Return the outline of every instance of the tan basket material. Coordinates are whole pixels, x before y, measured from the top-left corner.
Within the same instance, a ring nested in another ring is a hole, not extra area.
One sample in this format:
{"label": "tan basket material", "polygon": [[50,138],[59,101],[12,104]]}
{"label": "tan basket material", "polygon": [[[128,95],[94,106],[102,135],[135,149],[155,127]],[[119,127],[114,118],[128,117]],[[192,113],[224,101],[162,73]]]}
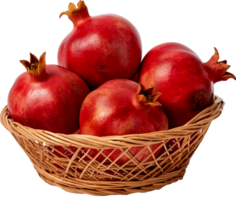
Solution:
{"label": "tan basket material", "polygon": [[[145,192],[161,188],[164,186],[182,179],[184,175],[190,159],[204,137],[212,121],[221,114],[224,104],[222,98],[216,97],[214,104],[200,113],[186,124],[186,125],[166,131],[162,131],[142,134],[137,134],[118,136],[98,137],[86,135],[71,135],[57,134],[43,130],[36,130],[22,125],[13,121],[8,113],[7,106],[1,111],[1,122],[5,128],[11,132],[13,136],[32,162],[40,177],[49,184],[57,186],[67,191],[75,193],[85,193],[95,195],[128,194],[138,192]],[[90,148],[99,150],[99,153],[104,155],[102,151],[105,149],[119,149],[131,160],[122,166],[120,166],[106,156],[106,161],[100,162],[93,158],[89,154]],[[161,155],[148,162],[144,161],[140,162],[129,152],[129,148],[139,146],[143,146],[143,150],[149,148],[150,156],[154,156],[155,151],[151,151],[150,144],[161,143],[164,150]],[[170,139],[176,139],[179,149],[170,155],[167,143]],[[66,156],[58,151],[53,146],[62,146],[72,153],[73,156]],[[67,147],[72,146],[77,148],[76,153]],[[196,140],[189,142],[192,135],[196,136]],[[53,148],[59,154],[52,154]]]}

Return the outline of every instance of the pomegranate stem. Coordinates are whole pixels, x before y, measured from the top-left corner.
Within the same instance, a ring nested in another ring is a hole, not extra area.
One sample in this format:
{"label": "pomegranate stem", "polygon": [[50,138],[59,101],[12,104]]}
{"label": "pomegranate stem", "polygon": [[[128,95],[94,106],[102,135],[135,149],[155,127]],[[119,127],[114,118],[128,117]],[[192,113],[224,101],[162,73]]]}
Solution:
{"label": "pomegranate stem", "polygon": [[63,16],[66,16],[68,20],[69,21],[73,24],[72,25],[76,27],[80,22],[87,18],[91,16],[89,10],[90,10],[88,5],[86,5],[86,1],[85,0],[81,0],[77,2],[77,7],[75,2],[72,2],[66,5],[67,10],[66,11],[62,11],[58,13],[58,19],[62,19]]}
{"label": "pomegranate stem", "polygon": [[48,53],[47,51],[43,51],[40,56],[38,56],[30,51],[29,50],[28,56],[28,60],[26,59],[20,59],[16,61],[30,74],[32,75],[39,76],[44,70],[45,72],[47,61],[47,57]]}

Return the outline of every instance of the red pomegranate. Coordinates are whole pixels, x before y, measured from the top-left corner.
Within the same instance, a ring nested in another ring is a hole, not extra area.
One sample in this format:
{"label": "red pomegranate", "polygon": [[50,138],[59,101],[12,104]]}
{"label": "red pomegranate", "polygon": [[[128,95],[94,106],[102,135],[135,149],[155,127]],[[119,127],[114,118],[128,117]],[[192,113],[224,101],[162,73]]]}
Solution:
{"label": "red pomegranate", "polygon": [[122,17],[112,14],[101,15],[93,17],[90,16],[84,1],[78,1],[78,8],[72,3],[69,4],[69,11],[61,13],[60,18],[63,14],[67,15],[74,25],[74,28],[70,34],[64,39],[59,48],[58,53],[58,64],[78,74],[88,85],[90,89],[95,89],[107,81],[114,79],[132,79],[138,70],[141,61],[142,53],[141,40],[138,32],[134,26],[129,21]]}
{"label": "red pomegranate", "polygon": [[[125,79],[115,79],[117,80],[112,80],[105,83],[97,89],[90,93],[85,99],[81,107],[80,120],[80,128],[81,134],[98,136],[100,137],[105,136],[118,135],[137,134],[169,129],[168,128],[168,120],[160,104],[156,101],[160,94],[161,93],[153,93],[153,87],[144,91],[141,85],[133,81]],[[135,157],[136,154],[136,160],[139,162],[146,162],[153,159],[149,150],[142,147],[131,147],[128,152]],[[103,150],[103,154],[110,157],[108,158],[112,161],[116,161],[117,165],[122,165],[128,162],[129,158],[125,155],[123,155],[118,159],[122,152],[118,149],[109,149],[107,150]],[[151,149],[156,157],[160,154],[161,150],[160,143],[150,145]],[[93,149],[88,152],[91,157],[95,157],[98,151]],[[104,156],[100,155],[96,158],[100,162],[104,160]]]}
{"label": "red pomegranate", "polygon": [[79,129],[79,112],[83,101],[89,92],[89,90],[87,86],[81,78],[72,72],[64,68],[57,65],[46,65],[45,57],[47,53],[43,53],[39,60],[32,54],[30,54],[30,62],[23,60],[20,61],[25,67],[27,71],[19,76],[16,80],[9,93],[8,100],[8,107],[9,113],[13,120],[22,124],[22,125],[31,127],[37,129],[47,130],[52,132],[70,134]]}
{"label": "red pomegranate", "polygon": [[219,62],[219,54],[216,48],[215,53],[208,62],[203,63],[197,55],[190,49],[182,44],[174,43],[165,43],[155,47],[147,53],[142,62],[139,77],[139,82],[146,88],[155,87],[155,92],[157,91],[162,93],[159,101],[163,106],[169,120],[169,124],[170,128],[181,126],[186,123],[201,111],[212,104],[214,99],[214,83],[227,80],[230,78],[236,79],[235,76],[227,71],[230,66],[224,61]]}

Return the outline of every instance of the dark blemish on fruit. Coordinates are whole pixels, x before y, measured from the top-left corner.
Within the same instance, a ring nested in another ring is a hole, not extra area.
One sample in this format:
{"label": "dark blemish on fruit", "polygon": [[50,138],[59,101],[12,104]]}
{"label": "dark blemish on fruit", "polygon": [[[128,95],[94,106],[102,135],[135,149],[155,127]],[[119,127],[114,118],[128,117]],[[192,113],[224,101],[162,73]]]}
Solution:
{"label": "dark blemish on fruit", "polygon": [[191,105],[192,109],[197,111],[198,109],[199,111],[204,109],[210,105],[211,103],[211,98],[208,98],[208,95],[203,91],[200,91],[193,93],[191,97]]}
{"label": "dark blemish on fruit", "polygon": [[102,64],[99,64],[95,67],[99,70],[106,70],[106,65]]}

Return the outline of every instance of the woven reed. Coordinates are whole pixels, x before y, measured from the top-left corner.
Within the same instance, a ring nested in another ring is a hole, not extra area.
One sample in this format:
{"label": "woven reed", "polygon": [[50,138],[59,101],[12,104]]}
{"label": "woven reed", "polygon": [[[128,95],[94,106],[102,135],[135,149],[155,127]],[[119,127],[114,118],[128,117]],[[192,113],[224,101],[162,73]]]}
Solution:
{"label": "woven reed", "polygon": [[[216,97],[214,104],[200,113],[186,124],[186,125],[166,131],[162,131],[143,134],[137,134],[118,136],[98,137],[86,135],[71,135],[57,134],[42,130],[37,130],[27,127],[15,122],[9,117],[7,107],[4,108],[1,113],[1,122],[5,128],[11,132],[13,136],[32,162],[40,177],[46,182],[52,185],[57,186],[69,192],[78,193],[85,193],[95,195],[128,194],[138,192],[145,192],[161,188],[164,186],[182,179],[184,175],[190,159],[204,137],[212,121],[221,114],[224,104],[222,98]],[[121,149],[125,155],[130,158],[130,162],[121,166],[117,165],[114,161],[109,163],[96,161],[96,158],[91,158],[88,153],[90,148],[97,149],[103,155],[102,149]],[[139,162],[128,152],[129,148],[136,146],[142,146],[150,150],[150,155],[153,156],[154,152],[151,151],[150,144],[161,143],[166,151],[152,161],[144,162],[146,161]],[[62,146],[72,153],[73,157],[68,157],[56,150],[61,156],[57,156],[50,151],[56,146]],[[178,150],[171,154],[169,152],[167,142],[174,138],[177,140]],[[78,148],[76,152],[71,151],[67,146],[73,146]],[[194,135],[196,136],[195,142],[190,142],[190,138]],[[83,148],[87,148],[83,155],[78,154]]]}

